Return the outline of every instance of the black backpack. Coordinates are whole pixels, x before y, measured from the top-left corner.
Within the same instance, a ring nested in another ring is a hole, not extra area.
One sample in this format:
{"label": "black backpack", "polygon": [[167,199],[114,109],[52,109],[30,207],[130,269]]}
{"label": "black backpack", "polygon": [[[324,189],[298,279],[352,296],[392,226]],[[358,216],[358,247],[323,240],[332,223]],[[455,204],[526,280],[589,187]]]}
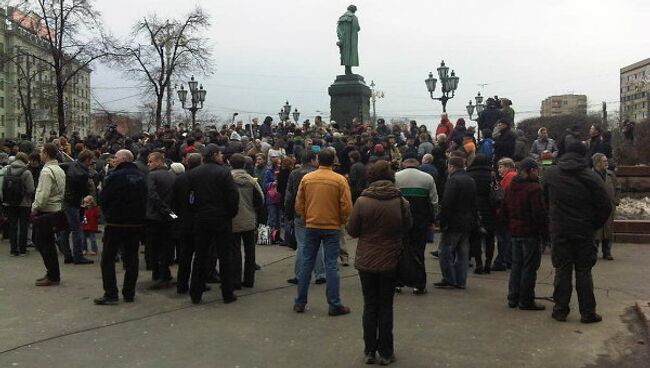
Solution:
{"label": "black backpack", "polygon": [[26,193],[25,185],[22,179],[22,175],[24,172],[24,170],[19,173],[21,174],[15,175],[11,175],[11,169],[8,169],[3,182],[2,191],[3,202],[11,206],[17,206],[21,204]]}

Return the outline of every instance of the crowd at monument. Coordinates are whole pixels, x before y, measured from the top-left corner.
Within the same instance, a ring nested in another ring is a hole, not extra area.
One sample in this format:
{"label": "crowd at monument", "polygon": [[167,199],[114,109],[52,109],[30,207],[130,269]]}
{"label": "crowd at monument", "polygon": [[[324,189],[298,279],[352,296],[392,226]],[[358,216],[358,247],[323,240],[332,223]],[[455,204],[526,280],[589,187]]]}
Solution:
{"label": "crowd at monument", "polygon": [[[594,125],[588,138],[571,129],[554,141],[543,128],[531,146],[520,147],[509,100],[489,99],[478,121],[480,135],[460,118],[453,124],[444,114],[433,132],[413,121],[389,125],[381,118],[374,124],[353,119],[350,124],[326,123],[319,117],[300,126],[288,121],[276,123],[271,118],[193,129],[165,126],[153,133],[127,137],[112,129],[103,137],[53,136],[40,146],[28,140],[4,142],[0,155],[3,205],[7,221],[5,229],[14,256],[28,255],[27,245],[33,241],[42,256],[47,273],[35,282],[35,286],[56,286],[62,282],[58,253],[66,264],[89,265],[98,250],[94,234],[101,233],[101,266],[104,294],[94,301],[100,305],[118,304],[119,296],[115,268],[118,259],[125,269],[122,291],[123,302],[134,302],[141,247],[154,290],[172,288],[199,304],[212,283],[219,282],[223,303],[235,302],[237,290],[254,287],[256,270],[255,252],[257,243],[285,245],[296,249],[294,272],[287,281],[298,285],[293,311],[305,313],[311,280],[325,285],[330,317],[351,313],[339,294],[339,266],[348,266],[351,258],[359,272],[364,300],[363,321],[366,361],[387,364],[393,360],[393,295],[408,286],[416,296],[428,293],[428,286],[458,292],[468,287],[468,269],[478,274],[510,270],[509,289],[502,297],[512,309],[543,310],[535,295],[536,276],[544,247],[550,246],[555,270],[553,319],[567,321],[574,273],[582,323],[599,322],[591,274],[600,245],[603,258],[613,260],[611,224],[618,199],[616,177],[610,169],[611,150],[606,133]],[[442,277],[430,285],[424,265],[426,243],[433,241],[434,228],[441,233],[436,243]],[[345,234],[358,239],[356,253],[348,251]],[[176,261],[179,273],[173,275],[170,268]],[[413,277],[403,278],[405,266]]]}

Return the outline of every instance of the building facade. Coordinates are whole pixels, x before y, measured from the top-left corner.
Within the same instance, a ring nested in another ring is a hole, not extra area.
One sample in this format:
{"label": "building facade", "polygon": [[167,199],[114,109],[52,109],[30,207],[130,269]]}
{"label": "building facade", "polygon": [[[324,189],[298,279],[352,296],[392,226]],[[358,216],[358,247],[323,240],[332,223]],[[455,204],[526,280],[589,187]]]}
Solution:
{"label": "building facade", "polygon": [[[32,135],[33,139],[41,139],[53,131],[58,132],[57,105],[54,70],[46,63],[41,60],[51,60],[48,50],[47,34],[38,15],[34,13],[24,13],[12,7],[0,10],[0,17],[5,20],[0,25],[0,50],[2,63],[0,67],[0,138],[16,138],[26,132],[27,116],[31,116],[33,122]],[[67,85],[64,94],[64,101],[67,130],[69,134],[76,131],[82,136],[87,136],[90,126],[90,80],[91,70],[86,68],[79,71]]]}
{"label": "building facade", "polygon": [[636,120],[646,119],[650,117],[650,58],[649,58],[627,66],[620,69],[620,103],[621,115],[623,119]]}
{"label": "building facade", "polygon": [[582,95],[568,94],[566,95],[551,96],[542,101],[541,108],[541,117],[548,117],[560,115],[572,114],[587,115],[587,95]]}

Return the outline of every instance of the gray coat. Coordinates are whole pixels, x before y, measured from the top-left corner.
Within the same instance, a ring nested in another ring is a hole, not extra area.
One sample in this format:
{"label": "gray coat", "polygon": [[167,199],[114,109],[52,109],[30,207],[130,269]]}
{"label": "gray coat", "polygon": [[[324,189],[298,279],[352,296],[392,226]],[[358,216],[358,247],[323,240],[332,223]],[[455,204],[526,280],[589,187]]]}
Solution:
{"label": "gray coat", "polygon": [[149,220],[167,222],[172,220],[171,215],[171,206],[173,187],[176,176],[168,170],[164,165],[149,172],[146,179],[147,185],[147,204],[146,219]]}
{"label": "gray coat", "polygon": [[235,233],[256,230],[256,207],[263,205],[263,193],[261,188],[255,179],[242,169],[235,169],[231,172],[236,186],[239,192],[239,209],[236,216],[232,220],[232,232]]}
{"label": "gray coat", "polygon": [[[22,161],[16,160],[9,166],[5,168],[5,177],[11,175],[20,175],[24,185],[25,193],[19,207],[30,207],[32,206],[35,189],[33,177],[30,171],[28,170],[26,165]],[[4,206],[9,206],[9,204],[3,202]]]}

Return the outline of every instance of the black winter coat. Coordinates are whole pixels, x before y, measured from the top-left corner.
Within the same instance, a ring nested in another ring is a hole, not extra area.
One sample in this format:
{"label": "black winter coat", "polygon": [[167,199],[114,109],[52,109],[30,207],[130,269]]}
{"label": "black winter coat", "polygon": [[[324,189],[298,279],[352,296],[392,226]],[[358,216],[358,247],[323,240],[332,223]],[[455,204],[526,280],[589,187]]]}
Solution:
{"label": "black winter coat", "polygon": [[513,158],[515,149],[516,141],[517,137],[513,131],[509,129],[505,129],[501,134],[494,139],[494,157],[496,162],[502,158],[508,157],[509,158]]}
{"label": "black winter coat", "polygon": [[603,180],[592,170],[588,169],[585,158],[576,153],[570,152],[563,155],[559,160],[558,165],[549,167],[544,173],[543,187],[550,218],[550,234],[552,239],[574,239],[589,240],[593,239],[594,232],[605,224],[612,210],[612,205]]}
{"label": "black winter coat", "polygon": [[89,194],[89,190],[88,186],[89,182],[89,170],[77,161],[62,163],[60,166],[66,174],[66,185],[64,199],[64,206],[80,208],[82,199]]}
{"label": "black winter coat", "polygon": [[176,175],[170,172],[165,165],[150,171],[146,177],[147,187],[147,220],[168,222],[173,220],[170,216],[173,186],[176,179]]}
{"label": "black winter coat", "polygon": [[195,221],[204,222],[218,222],[227,221],[228,223],[237,215],[239,204],[239,192],[229,169],[212,161],[209,161],[204,164],[191,170],[188,176],[191,196],[193,196],[193,203],[191,203],[191,209]]}
{"label": "black winter coat", "polygon": [[105,179],[102,190],[99,195],[99,204],[107,224],[110,225],[142,225],[145,221],[147,202],[147,188],[144,174],[133,163],[127,162],[123,162],[116,167]]}
{"label": "black winter coat", "polygon": [[443,232],[453,232],[468,233],[475,229],[477,222],[477,204],[476,185],[473,179],[466,173],[464,169],[458,169],[450,174],[446,183],[445,189],[441,204],[440,221],[440,227]]}
{"label": "black winter coat", "polygon": [[495,230],[496,226],[496,210],[490,200],[491,185],[493,178],[493,172],[491,168],[487,166],[477,166],[479,165],[467,168],[467,173],[474,181],[476,185],[477,201],[476,199],[478,211],[481,217],[481,223],[484,228],[489,231]]}
{"label": "black winter coat", "polygon": [[191,231],[193,227],[193,217],[190,210],[189,199],[189,187],[188,176],[190,171],[186,171],[175,179],[172,192],[172,196],[171,209],[178,217],[176,226],[181,233],[184,232]]}

